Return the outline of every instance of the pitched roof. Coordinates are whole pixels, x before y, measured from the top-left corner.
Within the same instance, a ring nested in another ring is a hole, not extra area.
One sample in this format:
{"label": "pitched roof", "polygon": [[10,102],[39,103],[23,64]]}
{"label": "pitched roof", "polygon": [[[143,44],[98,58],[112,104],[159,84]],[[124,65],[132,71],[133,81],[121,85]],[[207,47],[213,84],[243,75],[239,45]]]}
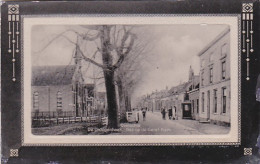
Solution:
{"label": "pitched roof", "polygon": [[187,91],[187,89],[189,86],[190,85],[193,83],[189,81],[190,82],[186,82],[181,84],[177,86],[172,87],[169,91],[169,93],[170,95],[179,93]]}
{"label": "pitched roof", "polygon": [[217,42],[227,34],[230,32],[230,28],[228,27],[226,28],[213,40],[204,47],[198,54],[198,56],[200,56],[206,52],[211,46]]}
{"label": "pitched roof", "polygon": [[60,66],[33,66],[32,69],[32,86],[40,86],[59,85],[65,85],[72,84],[73,77],[76,67],[75,65],[62,65]]}

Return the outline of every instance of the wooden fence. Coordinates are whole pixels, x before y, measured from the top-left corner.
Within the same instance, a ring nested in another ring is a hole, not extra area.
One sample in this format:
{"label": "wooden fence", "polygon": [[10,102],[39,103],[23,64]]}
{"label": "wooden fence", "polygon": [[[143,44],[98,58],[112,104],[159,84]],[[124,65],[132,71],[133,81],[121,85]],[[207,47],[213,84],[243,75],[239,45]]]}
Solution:
{"label": "wooden fence", "polygon": [[32,112],[32,127],[44,127],[56,125],[61,124],[83,123],[86,123],[86,125],[91,126],[103,126],[107,125],[108,121],[108,118],[104,115],[94,115],[86,117],[75,117],[75,113],[73,112],[63,112],[58,114],[57,112],[37,112],[39,113]]}

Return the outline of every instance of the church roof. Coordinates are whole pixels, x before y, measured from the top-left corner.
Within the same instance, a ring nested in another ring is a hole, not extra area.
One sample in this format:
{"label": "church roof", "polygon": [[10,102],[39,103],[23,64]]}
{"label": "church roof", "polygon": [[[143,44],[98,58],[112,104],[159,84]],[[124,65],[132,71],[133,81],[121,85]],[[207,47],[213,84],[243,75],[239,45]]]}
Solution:
{"label": "church roof", "polygon": [[32,69],[32,86],[40,86],[59,85],[65,85],[72,84],[73,76],[76,69],[76,66],[74,65],[63,65],[59,66],[33,66]]}

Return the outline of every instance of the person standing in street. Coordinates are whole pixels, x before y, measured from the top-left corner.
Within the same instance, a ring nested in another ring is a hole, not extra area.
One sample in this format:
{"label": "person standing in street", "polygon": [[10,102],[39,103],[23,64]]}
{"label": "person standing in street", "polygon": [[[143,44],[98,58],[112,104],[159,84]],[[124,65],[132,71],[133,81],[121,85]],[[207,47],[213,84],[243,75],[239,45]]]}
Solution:
{"label": "person standing in street", "polygon": [[162,119],[165,120],[165,117],[166,113],[165,108],[162,108],[161,112],[162,114]]}
{"label": "person standing in street", "polygon": [[176,106],[174,106],[173,113],[173,119],[176,120],[177,120],[177,113]]}
{"label": "person standing in street", "polygon": [[173,111],[171,106],[169,110],[168,111],[168,115],[170,121],[172,119]]}
{"label": "person standing in street", "polygon": [[146,109],[144,108],[142,109],[143,121],[147,120],[146,119]]}

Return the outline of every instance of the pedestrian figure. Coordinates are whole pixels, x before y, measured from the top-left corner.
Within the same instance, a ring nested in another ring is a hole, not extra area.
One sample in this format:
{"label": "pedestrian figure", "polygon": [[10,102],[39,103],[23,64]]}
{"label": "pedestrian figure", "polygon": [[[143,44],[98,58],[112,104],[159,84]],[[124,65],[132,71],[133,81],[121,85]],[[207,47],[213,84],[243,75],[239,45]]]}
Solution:
{"label": "pedestrian figure", "polygon": [[142,111],[143,119],[144,122],[146,119],[146,110],[144,108]]}
{"label": "pedestrian figure", "polygon": [[173,113],[172,106],[168,111],[169,120],[173,119],[172,118]]}
{"label": "pedestrian figure", "polygon": [[173,114],[173,118],[176,120],[178,120],[177,115],[177,110],[175,105],[174,107]]}
{"label": "pedestrian figure", "polygon": [[161,110],[162,115],[162,119],[166,120],[165,119],[165,117],[166,113],[165,108],[162,108],[162,112]]}

